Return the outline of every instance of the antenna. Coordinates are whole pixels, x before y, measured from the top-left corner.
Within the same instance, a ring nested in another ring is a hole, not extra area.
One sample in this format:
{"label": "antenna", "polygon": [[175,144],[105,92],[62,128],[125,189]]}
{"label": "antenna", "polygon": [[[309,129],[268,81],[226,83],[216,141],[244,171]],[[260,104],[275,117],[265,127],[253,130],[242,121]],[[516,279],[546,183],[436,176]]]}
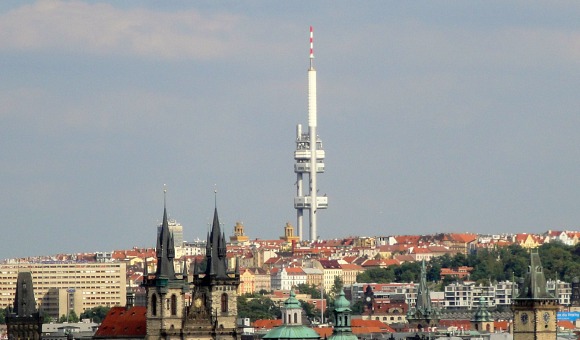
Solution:
{"label": "antenna", "polygon": [[313,50],[313,28],[314,27],[310,26],[310,68],[314,67],[313,66],[314,53]]}

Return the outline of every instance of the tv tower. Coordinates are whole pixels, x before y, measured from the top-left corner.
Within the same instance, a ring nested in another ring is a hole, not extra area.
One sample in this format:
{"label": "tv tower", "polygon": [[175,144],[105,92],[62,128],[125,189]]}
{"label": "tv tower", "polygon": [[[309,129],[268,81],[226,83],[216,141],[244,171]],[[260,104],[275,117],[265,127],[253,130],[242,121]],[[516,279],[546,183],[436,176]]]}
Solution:
{"label": "tv tower", "polygon": [[[304,210],[309,210],[310,233],[309,237],[312,242],[318,238],[317,231],[316,213],[318,209],[326,209],[328,206],[328,199],[326,195],[319,197],[317,186],[317,173],[323,173],[325,169],[324,164],[325,153],[322,147],[322,143],[316,134],[317,120],[316,72],[313,63],[314,59],[313,46],[313,29],[311,25],[310,30],[310,65],[308,71],[308,133],[302,133],[302,125],[298,124],[296,130],[296,150],[294,154],[295,163],[294,170],[297,175],[297,195],[294,200],[294,206],[297,211],[297,224],[300,240],[304,240],[303,227],[303,214]],[[303,174],[308,172],[309,178],[309,190],[308,195],[304,195],[303,184]]]}

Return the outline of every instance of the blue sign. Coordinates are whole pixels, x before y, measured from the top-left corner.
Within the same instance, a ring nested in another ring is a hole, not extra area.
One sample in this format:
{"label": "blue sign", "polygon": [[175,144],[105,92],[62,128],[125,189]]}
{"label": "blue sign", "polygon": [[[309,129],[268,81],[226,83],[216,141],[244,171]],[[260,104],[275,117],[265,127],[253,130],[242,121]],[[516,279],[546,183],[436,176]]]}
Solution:
{"label": "blue sign", "polygon": [[558,312],[557,315],[557,320],[565,320],[574,322],[578,319],[580,319],[580,312]]}

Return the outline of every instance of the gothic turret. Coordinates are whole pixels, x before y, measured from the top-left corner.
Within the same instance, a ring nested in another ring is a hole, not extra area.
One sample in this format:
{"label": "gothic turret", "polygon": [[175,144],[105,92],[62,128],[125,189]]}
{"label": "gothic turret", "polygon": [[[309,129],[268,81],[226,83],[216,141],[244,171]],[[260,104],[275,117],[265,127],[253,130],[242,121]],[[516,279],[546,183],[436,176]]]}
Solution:
{"label": "gothic turret", "polygon": [[427,285],[425,261],[423,259],[421,269],[421,274],[417,295],[415,308],[409,308],[407,315],[407,319],[410,329],[415,329],[419,331],[423,331],[431,327],[438,325],[440,318],[440,311],[432,306],[429,289]]}

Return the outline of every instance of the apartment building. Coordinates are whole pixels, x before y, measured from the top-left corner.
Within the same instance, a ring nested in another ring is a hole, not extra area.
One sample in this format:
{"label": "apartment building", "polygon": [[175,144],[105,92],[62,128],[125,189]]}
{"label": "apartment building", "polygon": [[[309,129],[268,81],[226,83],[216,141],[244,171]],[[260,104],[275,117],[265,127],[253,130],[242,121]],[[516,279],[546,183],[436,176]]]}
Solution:
{"label": "apartment building", "polygon": [[476,283],[472,281],[466,281],[461,283],[457,282],[446,286],[444,293],[444,306],[448,309],[468,309],[477,308],[479,305],[480,298],[483,298],[486,306],[492,308],[496,306],[495,303],[495,285],[476,285]]}
{"label": "apartment building", "polygon": [[[558,280],[556,281],[552,280],[548,280],[546,283],[547,291],[557,297],[560,305],[570,306],[571,302],[572,288],[571,284],[563,281]],[[556,287],[556,282],[557,284],[557,290]]]}
{"label": "apartment building", "polygon": [[36,303],[40,312],[56,319],[72,310],[78,315],[88,309],[99,306],[105,306],[112,307],[126,304],[126,263],[96,263],[34,263],[0,264],[0,306],[8,306],[13,304],[15,296],[17,276],[19,272],[26,271],[31,272]]}

